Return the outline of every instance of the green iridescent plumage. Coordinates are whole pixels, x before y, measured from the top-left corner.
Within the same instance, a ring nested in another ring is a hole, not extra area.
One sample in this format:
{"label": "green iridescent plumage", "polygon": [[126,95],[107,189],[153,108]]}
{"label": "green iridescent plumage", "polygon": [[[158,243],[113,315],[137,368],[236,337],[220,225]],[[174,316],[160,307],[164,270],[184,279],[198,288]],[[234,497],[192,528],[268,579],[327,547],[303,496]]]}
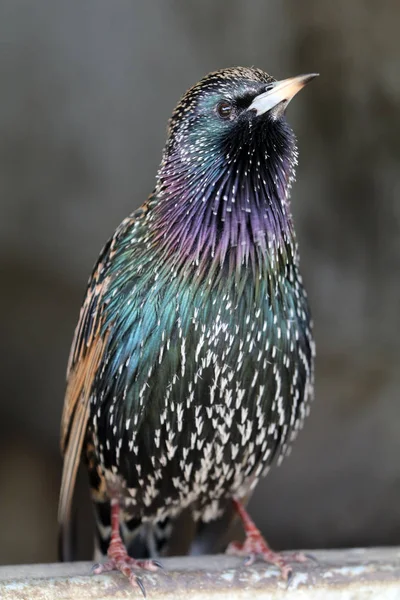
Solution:
{"label": "green iridescent plumage", "polygon": [[100,515],[103,504],[116,497],[128,518],[134,518],[135,524],[163,522],[190,506],[194,518],[209,521],[220,515],[231,498],[244,498],[276,457],[282,456],[307,413],[313,385],[313,345],[308,305],[298,268],[298,254],[288,198],[297,158],[294,136],[283,115],[285,101],[260,115],[260,103],[274,88],[274,79],[259,70],[236,68],[211,74],[186,94],[173,115],[155,189],[146,204],[124,221],[103,251],[89,285],[71,354],[70,373],[74,382],[95,343],[102,343],[85,398],[88,404],[86,447],[94,496]]}

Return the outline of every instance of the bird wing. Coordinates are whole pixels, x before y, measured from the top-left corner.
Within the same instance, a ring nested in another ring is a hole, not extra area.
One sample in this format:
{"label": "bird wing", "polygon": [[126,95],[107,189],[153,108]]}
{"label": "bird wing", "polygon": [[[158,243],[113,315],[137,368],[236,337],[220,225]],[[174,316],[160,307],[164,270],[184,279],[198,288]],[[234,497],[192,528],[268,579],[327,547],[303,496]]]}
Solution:
{"label": "bird wing", "polygon": [[89,282],[84,303],[81,309],[80,316],[71,348],[67,372],[67,386],[64,403],[61,425],[61,449],[64,459],[58,511],[58,520],[60,531],[60,553],[64,560],[69,553],[68,547],[69,541],[69,526],[73,494],[85,436],[90,409],[89,404],[92,385],[106,345],[107,335],[102,332],[103,314],[103,308],[102,299],[108,287],[109,281],[108,277],[104,277],[105,268],[112,254],[112,239],[104,248],[96,265]]}
{"label": "bird wing", "polygon": [[101,252],[89,281],[84,302],[82,306],[70,352],[67,370],[67,385],[62,416],[60,444],[64,459],[58,511],[60,554],[64,561],[70,555],[69,542],[69,527],[73,494],[90,412],[90,402],[91,392],[109,337],[109,332],[106,326],[105,309],[105,296],[111,283],[110,266],[116,254],[119,243],[129,229],[145,215],[151,202],[151,196],[145,203],[122,222]]}

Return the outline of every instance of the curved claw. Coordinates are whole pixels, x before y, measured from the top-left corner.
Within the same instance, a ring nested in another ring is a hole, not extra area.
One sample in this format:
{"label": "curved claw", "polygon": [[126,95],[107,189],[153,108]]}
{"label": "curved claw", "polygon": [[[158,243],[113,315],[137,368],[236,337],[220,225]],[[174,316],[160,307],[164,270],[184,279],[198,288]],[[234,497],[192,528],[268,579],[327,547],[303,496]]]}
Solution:
{"label": "curved claw", "polygon": [[159,560],[154,560],[153,558],[152,562],[154,566],[155,565],[158,568],[162,570],[164,570],[164,566],[163,565]]}
{"label": "curved claw", "polygon": [[255,561],[255,557],[256,558],[255,554],[249,554],[249,555],[245,560],[243,564],[247,567],[252,565]]}
{"label": "curved claw", "polygon": [[144,598],[146,598],[147,595],[146,592],[143,582],[141,578],[136,576],[135,578],[135,582],[136,584],[140,589],[142,593]]}
{"label": "curved claw", "polygon": [[289,588],[293,579],[293,571],[290,567],[287,572],[286,579],[286,589],[290,589]]}
{"label": "curved claw", "polygon": [[100,563],[96,563],[91,567],[90,572],[90,574],[99,574],[102,572],[102,568]]}
{"label": "curved claw", "polygon": [[304,553],[304,557],[309,560],[318,565],[319,563],[318,559],[312,554],[306,553]]}

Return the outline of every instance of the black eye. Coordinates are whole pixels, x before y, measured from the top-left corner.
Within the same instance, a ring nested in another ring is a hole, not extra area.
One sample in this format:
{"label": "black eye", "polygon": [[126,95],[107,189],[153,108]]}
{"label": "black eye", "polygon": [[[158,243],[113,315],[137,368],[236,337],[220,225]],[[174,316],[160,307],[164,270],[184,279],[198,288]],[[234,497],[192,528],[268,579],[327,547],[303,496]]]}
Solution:
{"label": "black eye", "polygon": [[221,118],[226,119],[230,117],[233,111],[233,107],[231,103],[227,100],[223,100],[219,102],[217,106],[217,110],[218,114]]}

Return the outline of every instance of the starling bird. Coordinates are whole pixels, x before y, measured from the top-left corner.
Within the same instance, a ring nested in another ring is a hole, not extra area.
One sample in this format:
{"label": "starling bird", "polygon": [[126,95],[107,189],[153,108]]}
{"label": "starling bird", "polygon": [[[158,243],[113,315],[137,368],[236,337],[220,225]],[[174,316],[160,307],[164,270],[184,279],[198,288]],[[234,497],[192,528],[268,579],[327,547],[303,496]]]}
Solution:
{"label": "starling bird", "polygon": [[284,115],[290,99],[316,75],[310,74],[279,81],[257,68],[228,68],[209,74],[185,94],[170,118],[167,139],[154,190],[146,202],[122,222],[103,249],[90,278],[70,354],[62,426],[61,445],[64,461],[58,518],[64,554],[76,474],[81,457],[87,465],[98,530],[98,545],[109,561],[95,568],[96,573],[117,568],[144,591],[137,568],[158,569],[158,561],[133,559],[125,549],[132,535],[145,530],[153,557],[172,520],[187,508],[198,523],[216,520],[233,503],[244,523],[246,542],[230,544],[230,553],[258,556],[278,566],[286,578],[291,570],[287,560],[270,549],[243,507],[260,477],[267,472],[272,462],[283,457],[308,412],[313,390],[314,347],[309,307],[299,271],[299,258],[289,200],[297,159],[295,137]]}

